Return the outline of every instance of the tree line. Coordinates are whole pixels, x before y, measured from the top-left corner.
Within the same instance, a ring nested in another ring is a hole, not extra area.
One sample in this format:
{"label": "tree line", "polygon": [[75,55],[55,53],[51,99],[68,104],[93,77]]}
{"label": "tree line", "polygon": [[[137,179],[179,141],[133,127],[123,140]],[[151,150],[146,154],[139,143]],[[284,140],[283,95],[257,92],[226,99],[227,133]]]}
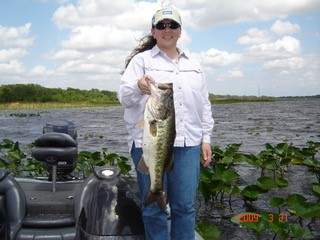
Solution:
{"label": "tree line", "polygon": [[15,84],[11,85],[0,85],[0,103],[7,103],[16,102],[31,103],[38,102],[42,103],[47,102],[59,102],[68,103],[85,102],[95,104],[115,103],[119,103],[117,97],[116,92],[95,89],[87,90],[83,90],[72,88],[63,89],[59,88],[48,88],[35,84]]}
{"label": "tree line", "polygon": [[[94,89],[88,90],[83,90],[72,88],[63,89],[59,88],[48,88],[35,84],[15,84],[11,85],[0,85],[0,103],[10,103],[14,102],[31,103],[43,103],[47,102],[70,103],[76,103],[105,104],[119,104],[116,92],[111,91]],[[210,93],[209,98],[213,104],[220,103],[247,102],[264,101],[287,100],[299,98],[319,98],[320,95],[301,97],[291,96],[293,97],[281,97],[259,96],[261,97],[253,96],[220,95],[215,95]]]}

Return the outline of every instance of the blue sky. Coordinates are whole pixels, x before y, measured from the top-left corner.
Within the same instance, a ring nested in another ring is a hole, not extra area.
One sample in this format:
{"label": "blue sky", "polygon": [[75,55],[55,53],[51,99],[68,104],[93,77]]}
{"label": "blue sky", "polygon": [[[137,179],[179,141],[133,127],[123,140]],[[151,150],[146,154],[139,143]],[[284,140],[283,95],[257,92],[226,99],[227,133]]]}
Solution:
{"label": "blue sky", "polygon": [[[198,59],[206,73],[209,91],[215,94],[260,95],[279,96],[320,94],[320,1],[316,0],[261,1],[257,0],[246,1],[240,0],[227,1],[223,0],[175,0],[169,1],[181,12],[183,23],[183,34],[178,44],[191,51],[193,57]],[[93,0],[3,0],[0,9],[0,84],[35,83],[50,87],[72,87],[84,89],[96,88],[101,89],[115,90],[119,87],[120,73],[123,68],[125,58],[136,44],[138,39],[149,32],[151,18],[154,11],[159,8],[162,2],[122,0],[117,1]]]}

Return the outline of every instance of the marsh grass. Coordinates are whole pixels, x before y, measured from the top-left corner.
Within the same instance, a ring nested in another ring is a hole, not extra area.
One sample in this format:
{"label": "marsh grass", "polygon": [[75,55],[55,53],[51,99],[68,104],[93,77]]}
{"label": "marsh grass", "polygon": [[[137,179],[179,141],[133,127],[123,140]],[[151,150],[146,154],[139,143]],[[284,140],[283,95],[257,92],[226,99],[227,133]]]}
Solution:
{"label": "marsh grass", "polygon": [[[102,107],[115,106],[119,106],[118,102],[97,103],[87,102],[70,102],[72,103],[64,102],[11,102],[9,103],[0,103],[0,110],[27,110],[32,109],[30,110],[39,109],[52,109],[71,108],[94,107]],[[272,102],[276,100],[264,99],[211,99],[212,104],[230,104],[235,103],[256,102]]]}
{"label": "marsh grass", "polygon": [[233,98],[229,99],[221,99],[217,98],[219,99],[212,98],[214,99],[210,99],[211,103],[216,104],[225,104],[238,103],[255,102],[273,102],[277,100],[269,99],[231,99]]}
{"label": "marsh grass", "polygon": [[50,102],[40,103],[36,102],[32,103],[14,102],[10,103],[0,103],[0,110],[23,110],[21,109],[27,110],[32,109],[30,110],[37,109],[45,109],[66,108],[72,108],[93,107],[102,107],[120,105],[118,104],[113,102],[100,104],[95,103],[85,102],[63,103],[59,102]]}

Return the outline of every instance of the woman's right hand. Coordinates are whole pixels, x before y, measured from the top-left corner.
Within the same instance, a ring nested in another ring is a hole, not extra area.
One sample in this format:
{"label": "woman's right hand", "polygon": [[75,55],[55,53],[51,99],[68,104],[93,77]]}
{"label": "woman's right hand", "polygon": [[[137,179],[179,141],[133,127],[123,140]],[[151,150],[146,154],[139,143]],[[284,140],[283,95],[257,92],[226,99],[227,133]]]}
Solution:
{"label": "woman's right hand", "polygon": [[149,95],[151,94],[150,85],[150,84],[155,82],[150,76],[144,75],[143,77],[139,79],[137,85],[138,83],[138,87],[143,94],[147,94]]}

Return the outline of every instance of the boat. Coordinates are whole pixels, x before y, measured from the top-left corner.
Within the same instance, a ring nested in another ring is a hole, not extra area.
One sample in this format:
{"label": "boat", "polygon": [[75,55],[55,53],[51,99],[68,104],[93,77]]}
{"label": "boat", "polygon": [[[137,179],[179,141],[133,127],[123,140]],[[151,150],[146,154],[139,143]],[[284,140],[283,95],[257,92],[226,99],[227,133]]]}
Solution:
{"label": "boat", "polygon": [[[69,176],[75,168],[78,152],[76,139],[77,135],[75,126],[72,122],[58,123],[47,123],[43,130],[43,134],[35,141],[31,156],[44,164],[48,172],[48,177],[31,178],[13,177],[6,169],[0,169],[0,240],[112,240],[141,240],[145,238],[137,184],[135,178],[122,176],[115,166],[92,166],[92,174],[88,178],[78,179]],[[200,235],[196,234],[196,239],[201,239]],[[168,217],[168,225],[170,222],[170,217]]]}

